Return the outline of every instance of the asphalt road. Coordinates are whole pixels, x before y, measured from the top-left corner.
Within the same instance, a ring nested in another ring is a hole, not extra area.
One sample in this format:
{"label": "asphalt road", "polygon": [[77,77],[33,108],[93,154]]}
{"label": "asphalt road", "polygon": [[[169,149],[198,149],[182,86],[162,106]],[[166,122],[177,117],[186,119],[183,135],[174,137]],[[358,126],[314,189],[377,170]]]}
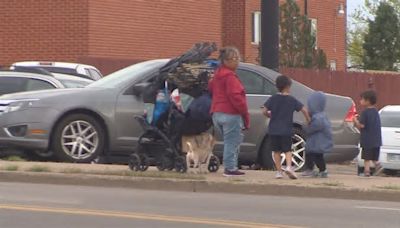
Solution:
{"label": "asphalt road", "polygon": [[400,203],[327,199],[266,196],[178,192],[137,190],[124,188],[71,186],[38,184],[8,183],[0,182],[0,228],[19,228],[24,227],[39,228],[55,227],[59,228],[82,227],[87,228],[116,227],[161,227],[165,228],[198,227],[375,227],[400,227]]}

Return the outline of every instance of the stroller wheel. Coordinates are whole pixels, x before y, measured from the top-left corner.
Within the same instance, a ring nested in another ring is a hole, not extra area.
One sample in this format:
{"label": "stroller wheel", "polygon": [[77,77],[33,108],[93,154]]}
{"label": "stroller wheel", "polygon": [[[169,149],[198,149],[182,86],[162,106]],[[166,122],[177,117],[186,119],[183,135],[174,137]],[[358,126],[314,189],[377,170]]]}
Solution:
{"label": "stroller wheel", "polygon": [[174,167],[174,163],[172,159],[173,158],[171,158],[167,156],[162,156],[159,159],[158,163],[157,161],[157,169],[160,171],[168,170],[172,170]]}
{"label": "stroller wheel", "polygon": [[128,162],[129,168],[133,171],[138,171],[142,169],[140,169],[141,161],[140,156],[138,154],[134,153],[130,155],[129,164]]}
{"label": "stroller wheel", "polygon": [[175,168],[176,172],[183,173],[185,173],[187,171],[187,167],[186,160],[184,156],[180,156],[175,159]]}
{"label": "stroller wheel", "polygon": [[150,159],[146,154],[142,154],[141,156],[140,154],[140,159],[141,161],[139,169],[141,171],[146,171],[149,167],[149,163]]}
{"label": "stroller wheel", "polygon": [[219,158],[217,156],[213,155],[212,155],[210,159],[210,161],[208,167],[209,172],[217,172],[219,170],[220,162]]}

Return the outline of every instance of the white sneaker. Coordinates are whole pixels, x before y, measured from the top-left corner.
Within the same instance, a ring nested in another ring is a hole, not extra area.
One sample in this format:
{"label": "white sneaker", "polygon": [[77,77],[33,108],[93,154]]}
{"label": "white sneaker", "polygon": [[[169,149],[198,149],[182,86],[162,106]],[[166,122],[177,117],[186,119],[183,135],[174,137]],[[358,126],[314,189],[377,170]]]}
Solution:
{"label": "white sneaker", "polygon": [[285,170],[285,172],[289,177],[291,179],[295,179],[299,178],[297,176],[291,167],[287,167]]}
{"label": "white sneaker", "polygon": [[277,179],[282,179],[283,178],[283,174],[282,171],[277,171],[275,177]]}

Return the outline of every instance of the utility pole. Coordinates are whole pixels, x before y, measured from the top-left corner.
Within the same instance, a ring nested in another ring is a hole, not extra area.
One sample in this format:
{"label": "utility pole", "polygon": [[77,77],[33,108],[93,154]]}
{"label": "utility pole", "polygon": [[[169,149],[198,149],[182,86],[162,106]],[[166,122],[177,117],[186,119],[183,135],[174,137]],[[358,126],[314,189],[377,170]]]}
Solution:
{"label": "utility pole", "polygon": [[277,71],[279,70],[279,0],[261,0],[261,65],[270,69]]}

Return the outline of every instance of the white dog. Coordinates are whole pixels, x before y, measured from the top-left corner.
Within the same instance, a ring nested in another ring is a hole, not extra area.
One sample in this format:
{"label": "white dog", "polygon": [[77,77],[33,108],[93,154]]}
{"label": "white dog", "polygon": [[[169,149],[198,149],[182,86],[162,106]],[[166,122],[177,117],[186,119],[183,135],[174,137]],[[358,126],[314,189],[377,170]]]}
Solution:
{"label": "white dog", "polygon": [[207,133],[201,133],[203,134],[192,136],[182,136],[182,151],[187,152],[186,159],[188,170],[190,170],[191,164],[193,161],[193,168],[198,168],[198,173],[203,173],[203,164],[206,167],[204,171],[207,172],[211,156],[213,155],[212,151],[215,144],[215,139],[211,134]]}

